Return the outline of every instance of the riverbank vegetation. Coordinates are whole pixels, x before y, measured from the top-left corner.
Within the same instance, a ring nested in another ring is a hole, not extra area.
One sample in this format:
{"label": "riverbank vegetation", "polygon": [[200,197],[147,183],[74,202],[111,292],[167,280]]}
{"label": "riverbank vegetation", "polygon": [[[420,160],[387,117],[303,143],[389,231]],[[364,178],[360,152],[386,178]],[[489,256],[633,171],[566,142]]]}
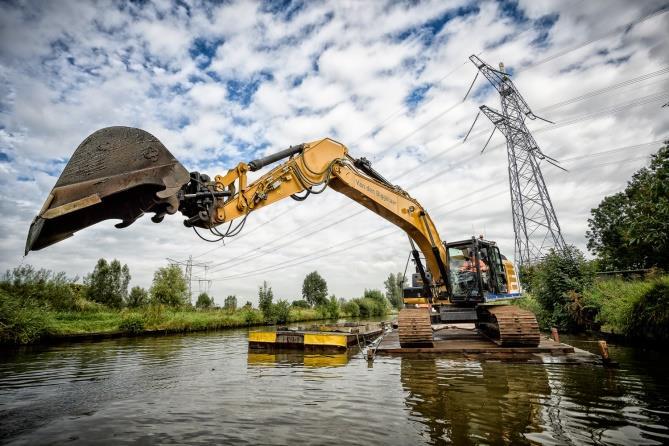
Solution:
{"label": "riverbank vegetation", "polygon": [[597,208],[592,209],[592,216],[588,221],[587,246],[595,258],[589,262],[574,246],[562,252],[553,251],[538,263],[520,272],[526,294],[519,304],[534,312],[543,328],[556,327],[564,331],[597,330],[634,339],[669,341],[669,277],[666,273],[669,268],[669,158],[669,141],[652,157],[648,167],[642,168],[632,176],[624,191],[604,198]]}
{"label": "riverbank vegetation", "polygon": [[[237,296],[230,295],[225,298],[222,306],[217,306],[215,300],[207,293],[200,293],[195,300],[195,305],[191,305],[186,279],[180,269],[173,265],[157,269],[149,291],[137,286],[128,289],[131,277],[128,267],[115,260],[109,262],[100,258],[91,274],[87,275],[81,284],[76,278],[69,278],[63,273],[35,269],[27,264],[6,272],[0,281],[0,344],[28,344],[47,338],[69,337],[83,335],[135,334],[155,332],[183,332],[266,325],[349,317],[368,317],[386,315],[389,306],[383,294],[377,290],[365,290],[363,297],[348,301],[327,295],[327,285],[321,277],[317,289],[320,297],[316,300],[307,292],[302,299],[291,303],[283,299],[275,301],[272,287],[266,282],[258,289],[259,306],[255,309],[250,301],[239,307]],[[310,281],[319,274],[315,272],[310,274]]]}

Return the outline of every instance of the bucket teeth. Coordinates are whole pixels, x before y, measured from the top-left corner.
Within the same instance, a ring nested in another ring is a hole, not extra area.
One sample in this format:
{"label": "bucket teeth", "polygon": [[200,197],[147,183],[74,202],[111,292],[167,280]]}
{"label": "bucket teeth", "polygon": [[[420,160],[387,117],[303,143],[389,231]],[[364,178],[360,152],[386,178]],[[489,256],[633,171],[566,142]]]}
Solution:
{"label": "bucket teeth", "polygon": [[42,209],[32,222],[26,242],[26,254],[31,250],[38,250],[71,236],[77,231],[107,219],[118,219],[123,221],[116,226],[125,228],[145,213],[172,214],[177,211],[179,202],[177,195],[181,187],[189,181],[189,173],[172,155],[156,137],[141,129],[126,127],[109,127],[97,131],[86,138],[75,151],[61,174]]}

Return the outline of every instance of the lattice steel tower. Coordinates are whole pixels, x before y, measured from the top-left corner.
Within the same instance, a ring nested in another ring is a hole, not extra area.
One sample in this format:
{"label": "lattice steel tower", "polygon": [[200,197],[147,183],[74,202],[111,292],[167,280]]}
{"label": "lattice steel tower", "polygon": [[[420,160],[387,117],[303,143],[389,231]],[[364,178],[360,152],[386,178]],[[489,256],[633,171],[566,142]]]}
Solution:
{"label": "lattice steel tower", "polygon": [[515,235],[515,260],[521,266],[533,263],[547,254],[550,248],[564,250],[565,244],[555,212],[538,161],[544,160],[558,167],[555,160],[542,153],[526,125],[525,120],[544,119],[534,115],[526,102],[518,91],[501,64],[498,71],[473,54],[470,59],[500,94],[502,111],[500,112],[484,105],[479,108],[505,136],[507,143],[508,166],[513,224]]}

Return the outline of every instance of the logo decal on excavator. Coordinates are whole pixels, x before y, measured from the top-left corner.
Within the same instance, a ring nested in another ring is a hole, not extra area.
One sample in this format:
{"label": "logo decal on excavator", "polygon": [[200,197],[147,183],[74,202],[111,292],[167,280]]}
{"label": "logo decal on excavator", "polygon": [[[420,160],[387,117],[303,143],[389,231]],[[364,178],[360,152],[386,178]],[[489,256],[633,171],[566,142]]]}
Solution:
{"label": "logo decal on excavator", "polygon": [[379,201],[384,202],[388,205],[395,207],[397,206],[397,201],[390,196],[383,194],[381,190],[370,185],[358,179],[355,179],[355,185],[361,190],[368,195],[376,197]]}
{"label": "logo decal on excavator", "polygon": [[159,153],[158,149],[157,149],[152,146],[148,146],[144,151],[144,157],[149,160],[150,160],[154,162],[158,161]]}

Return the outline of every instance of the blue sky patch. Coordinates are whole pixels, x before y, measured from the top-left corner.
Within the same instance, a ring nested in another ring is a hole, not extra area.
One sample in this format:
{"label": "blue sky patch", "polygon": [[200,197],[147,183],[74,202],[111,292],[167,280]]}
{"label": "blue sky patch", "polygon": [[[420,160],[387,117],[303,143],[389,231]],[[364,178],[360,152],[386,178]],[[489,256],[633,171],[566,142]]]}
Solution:
{"label": "blue sky patch", "polygon": [[517,0],[500,0],[498,2],[500,6],[500,11],[503,16],[511,18],[514,22],[519,24],[527,22],[529,20],[522,9],[520,7]]}
{"label": "blue sky patch", "polygon": [[268,1],[263,3],[261,9],[262,12],[270,13],[281,18],[286,22],[290,22],[296,14],[302,11],[305,7],[305,2],[302,0],[281,0],[277,1]]}
{"label": "blue sky patch", "polygon": [[227,91],[227,99],[238,103],[244,107],[247,107],[251,102],[254,95],[262,82],[273,79],[273,76],[270,72],[263,72],[249,80],[235,79],[228,80],[225,84]]}
{"label": "blue sky patch", "polygon": [[559,18],[559,14],[551,14],[545,15],[534,21],[534,28],[539,31],[539,35],[530,43],[534,46],[543,48],[548,46],[548,39],[550,31]]}
{"label": "blue sky patch", "polygon": [[189,49],[189,53],[192,59],[196,61],[198,68],[205,69],[210,65],[212,60],[216,53],[218,47],[224,43],[225,39],[206,39],[202,37],[194,39]]}
{"label": "blue sky patch", "polygon": [[427,93],[430,90],[431,86],[430,84],[426,84],[413,88],[406,97],[404,101],[405,104],[410,111],[414,111],[420,104],[424,100]]}
{"label": "blue sky patch", "polygon": [[450,10],[441,15],[418,26],[409,28],[391,37],[396,41],[402,41],[415,36],[419,37],[426,46],[432,45],[435,36],[443,29],[448,22],[458,17],[463,17],[479,13],[480,8],[474,3]]}
{"label": "blue sky patch", "polygon": [[8,154],[4,152],[0,152],[0,162],[10,162],[11,160],[11,159]]}

